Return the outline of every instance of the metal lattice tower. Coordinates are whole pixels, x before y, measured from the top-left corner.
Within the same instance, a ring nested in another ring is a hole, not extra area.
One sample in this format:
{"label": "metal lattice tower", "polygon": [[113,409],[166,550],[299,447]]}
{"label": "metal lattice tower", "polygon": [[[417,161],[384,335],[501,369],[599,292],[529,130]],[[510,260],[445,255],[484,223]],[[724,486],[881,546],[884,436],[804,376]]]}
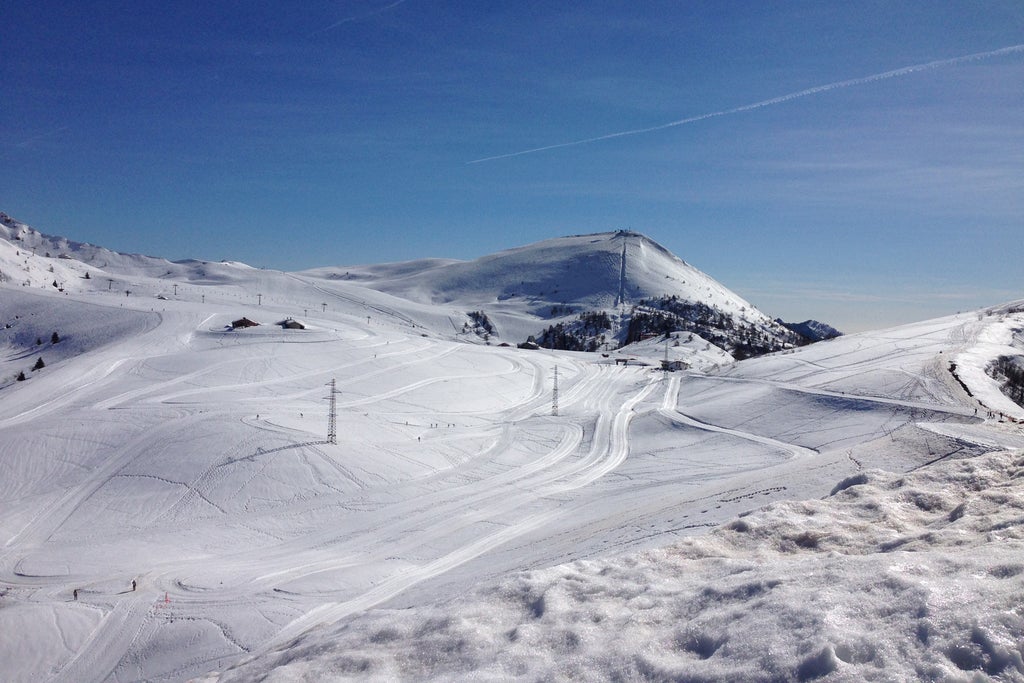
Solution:
{"label": "metal lattice tower", "polygon": [[557,416],[559,411],[558,402],[558,368],[557,365],[554,369],[553,396],[552,407],[552,415]]}
{"label": "metal lattice tower", "polygon": [[330,387],[329,400],[329,416],[327,440],[329,444],[337,444],[337,433],[336,390],[336,380],[332,379],[328,385]]}

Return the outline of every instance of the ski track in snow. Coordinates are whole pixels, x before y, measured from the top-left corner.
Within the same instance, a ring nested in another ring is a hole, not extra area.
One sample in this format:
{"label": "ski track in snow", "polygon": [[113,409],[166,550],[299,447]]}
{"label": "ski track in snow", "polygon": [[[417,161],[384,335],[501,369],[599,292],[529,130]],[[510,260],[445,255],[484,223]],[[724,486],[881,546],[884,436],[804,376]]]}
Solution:
{"label": "ski track in snow", "polygon": [[138,600],[122,599],[107,613],[94,631],[91,638],[80,650],[78,655],[65,665],[53,680],[62,683],[75,683],[88,680],[104,680],[111,677],[121,661],[123,653],[128,651],[147,631],[151,636],[158,624],[147,618],[148,605]]}
{"label": "ski track in snow", "polygon": [[[556,515],[556,510],[531,516],[412,570],[402,572],[355,599],[341,603],[320,606],[286,626],[270,644],[271,648],[278,646],[313,626],[332,623],[357,611],[362,611],[393,597],[410,586],[449,570],[509,541],[541,526]],[[542,496],[551,496],[586,486],[616,468],[625,458],[628,452],[627,428],[635,406],[657,386],[653,377],[643,388],[613,411],[610,392],[602,392],[598,432],[591,450],[581,462],[544,484],[533,486]],[[501,517],[507,512],[508,500],[503,503],[496,500],[482,509],[484,515]],[[564,458],[555,450],[539,470],[548,471],[549,467]],[[502,496],[507,495],[503,486],[496,492]],[[476,507],[479,501],[473,501],[472,507]],[[437,529],[433,523],[430,528]]]}
{"label": "ski track in snow", "polygon": [[725,434],[767,445],[789,453],[793,457],[813,457],[819,453],[815,450],[743,431],[712,425],[681,413],[675,406],[679,389],[680,381],[679,376],[672,376],[669,387],[666,391],[664,401],[658,411],[672,421],[699,429]]}
{"label": "ski track in snow", "polygon": [[[527,515],[513,524],[505,521],[507,514],[536,500],[581,488],[614,470],[628,454],[627,428],[634,406],[658,386],[652,379],[617,406],[616,383],[607,381],[612,375],[640,377],[640,370],[582,365],[575,382],[564,392],[564,410],[597,414],[591,448],[579,461],[565,462],[581,443],[582,429],[572,427],[549,453],[519,468],[445,492],[449,503],[399,510],[389,527],[375,526],[367,531],[378,541],[394,538],[394,542],[385,545],[389,554],[402,553],[402,543],[413,537],[415,547],[441,541],[454,532],[486,520],[498,521],[500,529],[454,549],[418,567],[397,572],[363,594],[332,607],[316,609],[283,633],[300,631],[299,626],[336,619],[394,596],[409,586],[446,571],[535,528],[558,513],[556,509]],[[121,448],[122,457],[109,458],[105,467],[93,473],[90,486],[78,486],[8,543],[18,548],[33,540],[41,541],[131,461],[141,444],[160,435],[149,432]],[[319,541],[309,536],[270,552],[264,548],[242,563],[258,561],[263,574],[245,587],[250,590],[306,576],[353,565],[348,555],[337,560],[305,562],[297,559],[297,545],[306,547],[330,540],[331,533],[324,534]],[[204,497],[201,491],[216,488],[212,476],[223,471],[222,464],[215,464],[190,481],[183,482],[183,494],[160,517],[172,518],[178,510],[188,510],[191,497]],[[149,403],[165,400],[179,400],[180,392],[171,391],[182,382],[171,381],[130,396],[121,394],[96,405],[95,409],[112,408],[147,394]],[[122,618],[110,616],[102,622],[93,638],[95,643],[111,641],[103,650],[117,650],[113,643],[129,648],[136,637],[127,638]],[[182,583],[152,576],[157,585],[175,594],[175,603],[184,601],[196,608],[211,602],[180,594]],[[519,407],[510,408],[510,415],[522,421],[536,406],[541,382],[531,381],[533,390]],[[72,680],[82,668],[104,669],[112,665],[106,660],[87,664],[88,658],[79,658],[64,674]],[[433,379],[410,384],[366,400],[380,402],[439,380]],[[245,593],[236,589],[221,594],[213,604],[223,604]],[[452,346],[418,361],[434,361],[459,349]],[[430,538],[410,533],[417,529],[432,529]],[[272,449],[248,456],[254,458],[270,458]],[[514,486],[519,496],[508,496],[509,486]],[[177,562],[180,570],[187,572],[188,562]],[[253,441],[237,450],[250,451]],[[192,390],[195,401],[204,391]],[[184,382],[200,377],[194,372]],[[277,561],[281,567],[269,573]],[[513,371],[524,367],[514,363]],[[214,385],[210,391],[224,388]]]}
{"label": "ski track in snow", "polygon": [[[399,310],[397,299],[289,274],[288,293],[269,296],[261,309],[170,301],[157,313],[147,301],[110,297],[110,305],[133,306],[146,320],[142,331],[62,362],[3,396],[0,423],[0,473],[24,479],[1,504],[0,598],[39,609],[70,653],[49,672],[16,672],[20,677],[60,681],[184,679],[285,647],[314,627],[346,620],[399,600],[447,599],[461,592],[458,581],[497,577],[511,570],[642,547],[713,526],[748,507],[789,495],[821,497],[843,476],[893,461],[907,467],[956,454],[963,444],[1024,447],[1018,427],[981,421],[946,368],[956,355],[974,348],[994,319],[933,322],[759,359],[714,374],[653,372],[650,368],[617,366],[596,356],[483,348],[417,334],[424,305]],[[307,331],[295,335],[266,325],[246,333],[216,327],[243,312],[282,318],[311,301],[331,302]],[[324,439],[325,383],[337,376],[339,444]],[[89,629],[66,633],[52,614],[81,607],[103,613]],[[804,400],[828,416],[867,415],[839,426],[787,410]],[[898,430],[907,448],[921,451],[895,457],[883,450]],[[626,242],[623,238],[617,306],[626,301]],[[557,365],[560,380],[559,415],[551,415],[551,377]],[[930,452],[944,438],[949,451]],[[800,444],[813,432],[815,449]]]}

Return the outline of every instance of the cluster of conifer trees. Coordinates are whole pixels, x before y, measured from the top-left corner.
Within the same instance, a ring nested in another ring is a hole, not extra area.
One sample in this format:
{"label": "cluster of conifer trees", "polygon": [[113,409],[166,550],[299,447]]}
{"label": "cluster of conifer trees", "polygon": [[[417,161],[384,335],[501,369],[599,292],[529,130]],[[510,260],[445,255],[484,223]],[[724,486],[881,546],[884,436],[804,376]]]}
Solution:
{"label": "cluster of conifer trees", "polygon": [[1004,394],[1020,405],[1024,406],[1024,357],[1018,356],[1003,356],[994,363],[991,369],[994,377],[1002,380],[1002,390]]}

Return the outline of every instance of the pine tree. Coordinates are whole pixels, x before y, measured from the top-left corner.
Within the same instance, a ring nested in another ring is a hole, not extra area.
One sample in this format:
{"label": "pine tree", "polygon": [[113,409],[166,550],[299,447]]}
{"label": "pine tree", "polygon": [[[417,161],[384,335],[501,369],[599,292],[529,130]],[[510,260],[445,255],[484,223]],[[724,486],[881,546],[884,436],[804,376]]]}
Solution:
{"label": "pine tree", "polygon": [[17,375],[16,380],[20,382],[26,380],[26,377],[23,371],[22,371]]}
{"label": "pine tree", "polygon": [[59,343],[60,339],[60,338],[57,332],[53,332],[52,336],[51,337],[51,344],[55,344]]}
{"label": "pine tree", "polygon": [[33,368],[33,370],[37,370],[41,369],[45,367],[45,364],[42,358],[43,357],[39,357]]}

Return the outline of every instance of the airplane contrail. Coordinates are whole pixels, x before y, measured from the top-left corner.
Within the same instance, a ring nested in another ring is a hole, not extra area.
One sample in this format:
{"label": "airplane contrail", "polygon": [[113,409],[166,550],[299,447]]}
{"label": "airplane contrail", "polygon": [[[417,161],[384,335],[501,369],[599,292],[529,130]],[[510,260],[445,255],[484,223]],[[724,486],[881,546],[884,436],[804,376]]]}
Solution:
{"label": "airplane contrail", "polygon": [[376,16],[407,2],[407,0],[397,0],[387,5],[372,11],[361,14],[348,17],[337,21],[325,27],[316,30],[307,35],[311,36],[326,32],[344,24],[359,21]]}
{"label": "airplane contrail", "polygon": [[627,130],[568,142],[560,143],[509,153],[481,158],[466,163],[474,164],[514,157],[550,150],[587,144],[610,139],[647,133],[719,117],[753,110],[832,90],[850,87],[902,76],[917,72],[1014,53],[1024,52],[1024,43],[1000,49],[918,64],[867,76],[829,83],[734,108],[694,116],[654,126]]}

